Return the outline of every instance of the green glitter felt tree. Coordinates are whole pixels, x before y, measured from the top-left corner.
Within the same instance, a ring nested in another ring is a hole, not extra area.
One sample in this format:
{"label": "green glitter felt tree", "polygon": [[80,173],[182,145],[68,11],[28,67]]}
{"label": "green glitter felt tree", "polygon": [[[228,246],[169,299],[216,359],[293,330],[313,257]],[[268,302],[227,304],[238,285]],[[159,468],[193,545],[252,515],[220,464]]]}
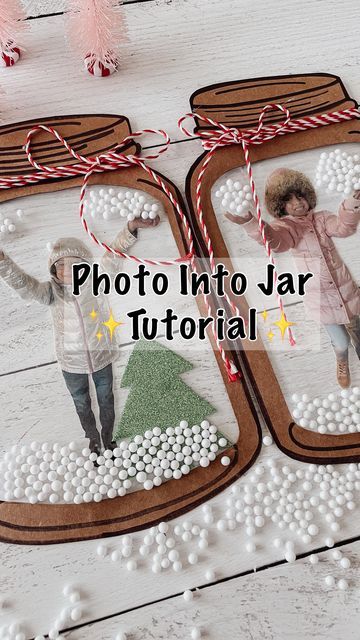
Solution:
{"label": "green glitter felt tree", "polygon": [[196,393],[180,378],[180,374],[184,373],[193,369],[193,365],[177,354],[155,341],[140,340],[133,349],[121,382],[121,388],[130,387],[128,398],[115,435],[115,439],[126,438],[132,438],[136,435],[141,434],[148,429],[157,426],[162,429],[178,426],[181,420],[186,420],[191,426],[199,423],[213,413],[216,409]]}

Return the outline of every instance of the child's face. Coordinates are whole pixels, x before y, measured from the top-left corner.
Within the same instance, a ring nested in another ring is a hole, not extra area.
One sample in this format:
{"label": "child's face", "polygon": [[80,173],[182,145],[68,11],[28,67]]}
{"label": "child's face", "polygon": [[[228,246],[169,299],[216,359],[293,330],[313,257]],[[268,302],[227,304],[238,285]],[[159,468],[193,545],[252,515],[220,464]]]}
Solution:
{"label": "child's face", "polygon": [[308,202],[304,197],[299,194],[293,194],[290,195],[284,206],[286,214],[293,216],[304,216],[308,213],[310,208]]}
{"label": "child's face", "polygon": [[60,258],[55,264],[57,278],[64,284],[72,284],[72,266],[80,261],[80,258],[70,257]]}

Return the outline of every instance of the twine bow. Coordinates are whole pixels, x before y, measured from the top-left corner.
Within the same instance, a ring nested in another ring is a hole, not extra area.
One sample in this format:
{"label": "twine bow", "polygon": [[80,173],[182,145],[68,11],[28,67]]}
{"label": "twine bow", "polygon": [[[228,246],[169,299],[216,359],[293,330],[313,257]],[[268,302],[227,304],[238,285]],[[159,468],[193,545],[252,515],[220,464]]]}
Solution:
{"label": "twine bow", "polygon": [[[168,266],[190,261],[193,254],[193,240],[190,226],[178,202],[160,176],[153,171],[146,163],[147,160],[155,160],[168,149],[170,142],[168,134],[162,130],[147,129],[135,132],[124,138],[120,144],[113,150],[95,157],[86,157],[77,153],[66,140],[54,128],[44,125],[37,125],[28,132],[24,149],[30,163],[38,172],[13,178],[5,178],[0,181],[0,188],[8,188],[12,186],[21,186],[36,183],[43,180],[74,177],[80,175],[84,176],[80,192],[79,209],[80,220],[86,232],[95,243],[110,253],[142,264],[154,266]],[[176,210],[185,229],[185,233],[188,240],[189,253],[174,260],[141,259],[137,257],[115,249],[98,239],[89,227],[84,212],[85,196],[90,177],[94,174],[126,168],[138,166],[145,170],[160,187],[169,199]],[[32,139],[40,129],[46,131],[54,136],[78,162],[74,165],[51,167],[41,164],[34,159],[31,152]],[[155,153],[141,156],[134,154],[125,155],[121,151],[130,141],[146,133],[151,133],[161,136],[164,140],[163,146]]]}
{"label": "twine bow", "polygon": [[[204,149],[210,151],[216,146],[217,147],[235,144],[261,144],[278,136],[281,132],[285,132],[287,126],[291,119],[289,110],[281,105],[275,104],[268,104],[262,110],[260,114],[257,129],[240,130],[236,128],[230,128],[225,125],[209,119],[205,119],[211,124],[215,126],[215,130],[199,132],[200,137],[204,136],[203,145]],[[285,114],[286,118],[282,123],[273,125],[264,125],[265,113],[274,109],[279,109]],[[196,115],[196,118],[203,119],[202,116]]]}

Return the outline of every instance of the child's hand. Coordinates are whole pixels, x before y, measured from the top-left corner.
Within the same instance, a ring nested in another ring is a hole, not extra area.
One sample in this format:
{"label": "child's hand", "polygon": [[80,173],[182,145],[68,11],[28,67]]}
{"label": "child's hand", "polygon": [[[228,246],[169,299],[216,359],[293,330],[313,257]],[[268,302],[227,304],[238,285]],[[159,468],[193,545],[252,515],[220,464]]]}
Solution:
{"label": "child's hand", "polygon": [[251,211],[248,211],[247,215],[246,216],[234,215],[228,212],[225,213],[225,217],[231,221],[232,222],[241,225],[246,223],[250,221],[253,217]]}
{"label": "child's hand", "polygon": [[156,218],[152,219],[149,218],[145,219],[141,218],[136,218],[133,220],[128,222],[128,228],[130,232],[134,231],[139,228],[142,228],[155,227],[159,224],[160,220],[160,216],[156,216]]}

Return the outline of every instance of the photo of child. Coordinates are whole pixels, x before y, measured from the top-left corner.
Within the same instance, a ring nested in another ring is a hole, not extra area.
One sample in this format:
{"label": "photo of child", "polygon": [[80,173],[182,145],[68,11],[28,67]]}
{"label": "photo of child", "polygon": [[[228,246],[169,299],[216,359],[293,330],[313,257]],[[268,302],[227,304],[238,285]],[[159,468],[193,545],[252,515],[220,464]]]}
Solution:
{"label": "photo of child", "polygon": [[[99,454],[101,449],[101,440],[105,449],[112,449],[117,445],[113,440],[115,413],[113,389],[113,363],[119,354],[115,343],[104,330],[99,337],[98,323],[93,320],[98,317],[105,320],[108,316],[108,304],[104,295],[93,296],[90,287],[84,287],[80,295],[76,297],[72,294],[72,265],[79,262],[93,263],[92,253],[82,241],[74,237],[57,239],[51,251],[48,262],[50,277],[48,281],[42,282],[25,272],[13,261],[9,255],[0,249],[0,279],[25,300],[34,300],[50,308],[52,320],[56,355],[68,390],[71,395],[79,419],[91,451]],[[138,229],[156,227],[161,220],[158,215],[155,219],[136,218],[128,222],[126,227],[119,232],[111,246],[124,253],[136,242]],[[90,375],[94,383],[99,411],[101,435],[98,431],[90,397]],[[107,252],[102,256],[101,265],[106,271],[117,267],[118,258]]]}
{"label": "photo of child", "polygon": [[[277,220],[273,223],[265,223],[264,230],[271,249],[274,253],[290,252],[295,262],[296,268],[299,273],[308,271],[313,273],[315,286],[310,282],[304,297],[304,303],[307,315],[320,322],[328,334],[336,357],[338,385],[343,388],[348,388],[351,383],[349,364],[349,348],[352,344],[360,360],[360,291],[347,266],[338,253],[332,238],[344,238],[355,234],[360,220],[360,191],[356,191],[342,202],[337,215],[325,210],[315,210],[317,199],[314,187],[308,177],[300,171],[279,167],[268,176],[265,187],[265,203],[269,214]],[[234,215],[228,211],[225,215],[229,221],[242,226],[248,236],[260,244],[263,244],[257,220],[249,210],[248,215]]]}

